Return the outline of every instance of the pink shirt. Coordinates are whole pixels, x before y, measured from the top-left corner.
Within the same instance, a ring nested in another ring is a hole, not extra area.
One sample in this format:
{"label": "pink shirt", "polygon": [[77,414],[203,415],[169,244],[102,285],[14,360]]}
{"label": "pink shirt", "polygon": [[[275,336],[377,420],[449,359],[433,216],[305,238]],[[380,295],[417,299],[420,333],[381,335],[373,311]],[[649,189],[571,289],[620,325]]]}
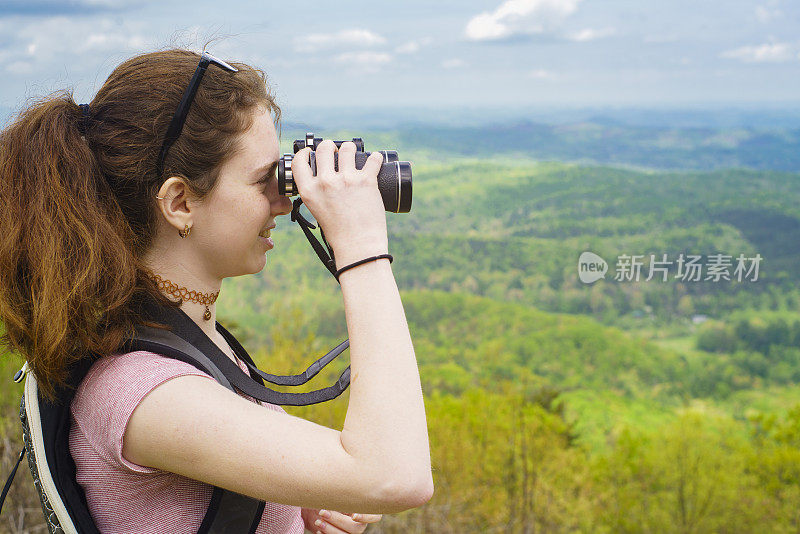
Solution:
{"label": "pink shirt", "polygon": [[[159,534],[164,532],[196,534],[206,512],[212,491],[211,485],[168,472],[135,464],[122,457],[123,434],[131,414],[145,396],[157,386],[172,378],[184,375],[198,375],[213,378],[189,364],[150,352],[140,351],[104,357],[94,364],[78,388],[71,405],[72,423],[68,445],[76,465],[76,479],[84,488],[90,512],[101,533]],[[267,502],[257,534],[304,533],[304,528],[299,507]],[[283,412],[282,407],[260,402],[266,408]]]}

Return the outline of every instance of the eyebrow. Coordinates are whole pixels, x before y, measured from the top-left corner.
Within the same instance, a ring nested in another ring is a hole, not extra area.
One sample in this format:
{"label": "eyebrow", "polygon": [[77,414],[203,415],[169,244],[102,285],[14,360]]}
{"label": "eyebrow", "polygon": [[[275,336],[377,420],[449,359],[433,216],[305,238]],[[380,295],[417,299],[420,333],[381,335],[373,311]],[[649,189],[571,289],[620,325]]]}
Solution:
{"label": "eyebrow", "polygon": [[261,177],[267,174],[272,174],[276,169],[278,164],[278,160],[276,160],[263,166],[255,170],[253,174],[259,177]]}

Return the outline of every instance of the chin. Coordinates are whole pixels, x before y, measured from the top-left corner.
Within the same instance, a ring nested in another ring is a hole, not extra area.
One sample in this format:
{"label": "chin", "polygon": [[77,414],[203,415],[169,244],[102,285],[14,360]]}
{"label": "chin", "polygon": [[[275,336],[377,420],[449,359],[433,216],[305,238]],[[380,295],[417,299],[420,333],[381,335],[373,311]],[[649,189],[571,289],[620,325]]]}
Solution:
{"label": "chin", "polygon": [[256,274],[262,271],[266,267],[267,261],[266,254],[264,254],[260,256],[259,263],[257,269],[251,274]]}
{"label": "chin", "polygon": [[241,266],[237,269],[231,269],[223,278],[231,278],[246,275],[256,274],[262,271],[266,265],[266,255],[263,255],[246,266]]}

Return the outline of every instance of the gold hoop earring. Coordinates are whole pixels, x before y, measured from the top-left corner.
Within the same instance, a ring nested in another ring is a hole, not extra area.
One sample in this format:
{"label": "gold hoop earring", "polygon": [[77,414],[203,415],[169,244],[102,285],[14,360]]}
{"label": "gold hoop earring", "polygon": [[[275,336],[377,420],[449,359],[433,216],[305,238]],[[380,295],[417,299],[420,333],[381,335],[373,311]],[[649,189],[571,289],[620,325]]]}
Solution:
{"label": "gold hoop earring", "polygon": [[191,230],[191,228],[187,223],[183,231],[179,231],[179,234],[181,238],[187,238]]}

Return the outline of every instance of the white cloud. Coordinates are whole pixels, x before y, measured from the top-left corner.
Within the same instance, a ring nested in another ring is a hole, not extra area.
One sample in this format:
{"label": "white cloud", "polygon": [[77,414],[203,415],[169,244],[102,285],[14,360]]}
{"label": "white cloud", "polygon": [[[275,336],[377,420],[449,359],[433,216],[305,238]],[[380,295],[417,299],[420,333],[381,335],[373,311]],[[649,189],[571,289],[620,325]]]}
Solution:
{"label": "white cloud", "polygon": [[140,35],[122,35],[117,32],[104,32],[102,33],[92,33],[86,36],[82,43],[79,45],[78,50],[82,52],[93,50],[105,51],[122,49],[129,50],[140,50],[148,47],[148,40]]}
{"label": "white cloud", "polygon": [[721,54],[723,58],[739,60],[748,63],[759,63],[770,62],[777,63],[791,61],[794,55],[788,43],[765,43],[765,44],[754,46],[746,46],[726,51]]}
{"label": "white cloud", "polygon": [[25,67],[21,64],[6,64],[5,69],[14,74],[28,74],[50,69],[55,65],[64,65],[64,49],[81,55],[82,64],[97,66],[111,55],[143,51],[156,45],[156,38],[145,33],[146,29],[142,24],[137,25],[108,19],[92,19],[70,18],[61,16],[42,19],[36,19],[0,28],[6,40],[3,52],[14,58],[25,57]]}
{"label": "white cloud", "polygon": [[774,7],[769,7],[760,5],[755,7],[755,14],[758,21],[762,23],[767,23],[774,19],[782,16],[783,14],[781,10]]}
{"label": "white cloud", "polygon": [[536,69],[528,73],[528,77],[534,79],[551,81],[556,79],[556,75],[550,71],[543,69]]}
{"label": "white cloud", "polygon": [[585,42],[607,37],[614,35],[616,32],[615,28],[608,27],[606,28],[597,29],[587,28],[567,35],[567,39],[578,42]]}
{"label": "white cloud", "polygon": [[567,17],[576,11],[578,3],[582,0],[507,0],[492,12],[484,12],[477,15],[468,22],[464,34],[467,39],[473,41],[485,41],[500,40],[519,35],[547,33],[552,30]]}
{"label": "white cloud", "polygon": [[374,66],[390,62],[392,58],[389,54],[383,53],[364,51],[366,52],[350,52],[341,54],[335,57],[335,61],[341,63],[357,64],[367,66],[372,65]]}
{"label": "white cloud", "polygon": [[441,66],[446,69],[453,69],[465,67],[467,66],[467,63],[463,60],[459,58],[453,58],[442,61]]}
{"label": "white cloud", "polygon": [[367,47],[384,44],[387,40],[383,37],[368,30],[360,29],[351,29],[329,34],[313,34],[302,37],[295,38],[294,42],[296,51],[302,53],[307,53],[330,49],[335,49],[341,47]]}
{"label": "white cloud", "polygon": [[425,38],[409,41],[395,48],[395,52],[399,54],[409,54],[418,52],[421,48],[421,47],[429,45],[432,41],[432,39],[426,36]]}

